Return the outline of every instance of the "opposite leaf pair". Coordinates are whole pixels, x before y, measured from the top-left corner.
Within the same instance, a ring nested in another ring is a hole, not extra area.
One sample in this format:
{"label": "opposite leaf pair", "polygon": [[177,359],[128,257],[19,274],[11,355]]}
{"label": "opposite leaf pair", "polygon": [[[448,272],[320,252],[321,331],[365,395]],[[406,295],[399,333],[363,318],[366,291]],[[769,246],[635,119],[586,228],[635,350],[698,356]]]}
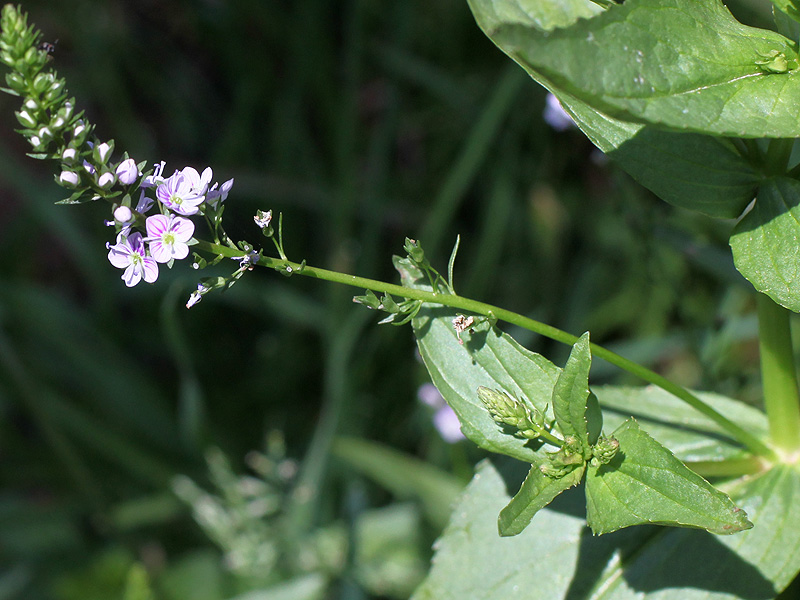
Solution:
{"label": "opposite leaf pair", "polygon": [[642,430],[634,419],[626,420],[609,438],[602,435],[602,415],[597,399],[587,386],[591,359],[588,332],[577,341],[564,368],[559,375],[552,392],[552,406],[555,423],[549,423],[543,414],[533,406],[513,399],[506,394],[483,387],[478,390],[479,396],[497,423],[517,429],[516,435],[531,439],[540,439],[559,448],[556,452],[544,454],[541,461],[534,462],[519,491],[501,512],[498,521],[500,534],[506,536],[519,534],[530,523],[534,515],[562,492],[580,483],[586,474],[587,523],[596,535],[608,533],[628,526],[647,523],[698,528],[719,534],[730,534],[752,527],[745,514],[729,498],[687,467],[668,450]]}

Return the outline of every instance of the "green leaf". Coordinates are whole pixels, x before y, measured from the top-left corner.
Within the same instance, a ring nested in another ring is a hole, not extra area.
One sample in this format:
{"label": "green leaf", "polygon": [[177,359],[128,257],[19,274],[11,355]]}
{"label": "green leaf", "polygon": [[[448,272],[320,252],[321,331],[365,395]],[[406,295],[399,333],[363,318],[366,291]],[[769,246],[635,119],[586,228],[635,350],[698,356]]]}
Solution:
{"label": "green leaf", "polygon": [[[579,98],[600,111],[615,118],[716,135],[746,137],[800,137],[800,123],[796,117],[800,86],[797,56],[790,41],[775,32],[748,27],[737,22],[718,0],[629,0],[590,19],[581,19],[569,26],[547,32],[529,20],[507,18],[516,6],[517,13],[536,3],[523,0],[470,0],[470,5],[481,28],[505,52],[518,63],[558,89]],[[775,73],[778,57],[786,63],[786,72]]]}
{"label": "green leaf", "polygon": [[634,419],[630,419],[612,433],[620,443],[619,451],[609,465],[589,466],[586,479],[587,522],[596,535],[612,532],[625,527],[647,523],[698,528],[719,534],[732,534],[752,527],[744,512],[735,506],[729,498],[687,467],[668,450],[642,430]]}
{"label": "green leaf", "polygon": [[755,204],[736,226],[730,242],[736,267],[745,278],[759,291],[767,295],[777,303],[795,312],[800,312],[800,224],[800,181],[782,177],[765,181],[759,190]]}
{"label": "green leaf", "polygon": [[590,446],[586,420],[587,400],[589,396],[588,377],[591,364],[591,356],[589,344],[589,336],[588,331],[574,344],[566,364],[559,376],[554,387],[552,399],[553,409],[557,424],[565,437],[573,437],[577,439],[585,456]]}
{"label": "green leaf", "polygon": [[[596,146],[629,173],[640,183],[671,204],[721,218],[737,218],[753,198],[758,184],[762,177],[728,139],[700,134],[670,131],[610,117],[564,91],[557,88],[534,71],[526,69],[532,77],[554,93],[578,126]],[[492,6],[499,11],[494,17],[495,24],[513,23],[546,29],[553,29],[554,21],[537,20],[531,10],[523,11],[517,2],[495,2]],[[535,6],[540,7],[546,3],[537,2]]]}
{"label": "green leaf", "polygon": [[[631,416],[635,417],[658,442],[667,447],[683,461],[715,461],[740,457],[743,450],[742,446],[717,424],[676,397],[655,386],[637,387],[601,386],[593,388],[602,405],[605,427],[609,430],[615,429]],[[700,398],[715,409],[763,439],[768,436],[768,423],[764,412],[743,403],[717,394],[698,392]]]}
{"label": "green leaf", "polygon": [[776,22],[780,17],[777,15],[785,15],[790,17],[796,21],[800,21],[800,3],[796,0],[771,0],[774,5],[781,12],[775,11],[776,15],[775,14]]}
{"label": "green leaf", "polygon": [[533,464],[519,491],[500,513],[498,520],[498,529],[501,536],[514,536],[522,532],[530,523],[535,514],[543,508],[564,491],[579,484],[585,471],[585,464],[574,469],[562,478],[554,478],[543,474],[538,465]]}
{"label": "green leaf", "polygon": [[[545,414],[560,369],[543,357],[524,348],[511,338],[486,322],[478,323],[471,333],[462,332],[460,344],[452,323],[455,313],[453,309],[425,304],[412,323],[421,356],[434,384],[459,417],[463,434],[479,446],[489,451],[508,455],[528,463],[540,461],[536,445],[508,434],[494,421],[476,394],[478,387],[500,388]],[[395,262],[405,285],[425,287],[421,279],[421,272],[401,258]]]}
{"label": "green leaf", "polygon": [[454,508],[450,523],[438,542],[430,574],[415,593],[412,600],[501,600],[518,597],[557,599],[584,598],[623,600],[731,600],[735,598],[775,598],[800,570],[800,468],[780,465],[758,477],[748,477],[730,487],[732,497],[749,513],[755,528],[732,536],[716,536],[697,529],[640,526],[595,538],[585,526],[583,493],[569,489],[539,513],[526,530],[514,537],[498,537],[494,518],[509,498],[509,476],[501,460],[478,464],[475,476]]}

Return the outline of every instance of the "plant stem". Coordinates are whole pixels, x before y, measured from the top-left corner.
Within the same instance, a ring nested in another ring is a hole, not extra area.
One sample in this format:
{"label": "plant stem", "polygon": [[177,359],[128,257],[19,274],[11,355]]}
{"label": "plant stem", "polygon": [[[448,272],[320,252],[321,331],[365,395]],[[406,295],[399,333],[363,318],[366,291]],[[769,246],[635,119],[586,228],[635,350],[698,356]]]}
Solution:
{"label": "plant stem", "polygon": [[790,330],[789,311],[775,303],[766,295],[758,294],[759,335],[762,382],[765,409],[769,420],[770,437],[775,447],[787,453],[795,453],[800,451],[800,396],[798,392]]}
{"label": "plant stem", "polygon": [[[411,288],[301,264],[290,261],[263,256],[258,264],[288,274],[297,274],[410,299],[447,306],[505,321],[561,343],[573,345],[579,338],[562,330],[499,307],[459,296]],[[674,395],[687,403],[716,423],[753,453],[771,460],[777,457],[771,447],[751,433],[725,417],[692,393],[662,376],[597,344],[591,343],[592,354]],[[243,256],[241,250],[200,241],[193,247],[199,250],[234,258]]]}

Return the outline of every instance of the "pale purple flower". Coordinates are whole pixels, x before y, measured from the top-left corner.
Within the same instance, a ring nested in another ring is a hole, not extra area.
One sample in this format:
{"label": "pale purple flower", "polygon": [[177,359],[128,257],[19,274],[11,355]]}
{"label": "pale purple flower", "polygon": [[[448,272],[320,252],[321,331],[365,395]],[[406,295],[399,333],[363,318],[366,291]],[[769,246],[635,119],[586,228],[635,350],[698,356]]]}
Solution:
{"label": "pale purple flower", "polygon": [[434,409],[438,409],[446,404],[442,396],[433,383],[424,383],[417,389],[417,396],[419,401]]}
{"label": "pale purple flower", "polygon": [[451,444],[466,439],[461,430],[461,425],[457,415],[448,404],[436,411],[433,417],[433,423],[441,436],[445,441]]}
{"label": "pale purple flower", "polygon": [[460,422],[456,414],[453,410],[446,402],[436,387],[431,383],[426,383],[418,387],[417,396],[420,401],[435,410],[432,418],[432,422],[442,438],[449,443],[454,443],[466,438],[460,430]]}
{"label": "pale purple flower", "polygon": [[146,223],[147,237],[145,241],[149,242],[150,254],[157,262],[166,263],[173,259],[183,259],[188,255],[189,251],[187,243],[192,237],[194,230],[194,225],[190,220],[170,214],[169,216],[158,214],[147,218]]}
{"label": "pale purple flower", "polygon": [[154,200],[146,196],[143,189],[140,194],[139,200],[135,209],[138,213],[142,214],[146,214],[154,204]]}
{"label": "pale purple flower", "polygon": [[560,132],[566,131],[575,125],[570,115],[564,110],[557,97],[553,93],[548,93],[546,100],[546,106],[543,115],[544,120],[555,130]]}
{"label": "pale purple flower", "polygon": [[159,200],[166,206],[177,213],[187,216],[196,214],[199,210],[199,205],[203,202],[211,177],[211,169],[207,168],[201,177],[193,167],[186,167],[181,171],[177,171],[157,187],[156,194]]}
{"label": "pale purple flower", "polygon": [[144,243],[141,234],[137,232],[126,237],[122,232],[117,238],[117,242],[114,246],[107,244],[109,251],[108,258],[112,265],[125,270],[121,278],[128,287],[136,286],[142,278],[149,283],[156,281],[158,274],[158,264],[152,257],[146,255]]}
{"label": "pale purple flower", "polygon": [[206,200],[208,204],[215,208],[219,202],[225,202],[234,182],[233,177],[231,179],[225,182],[217,189],[218,185],[216,182],[207,193]]}
{"label": "pale purple flower", "polygon": [[144,178],[139,187],[148,188],[157,186],[163,183],[165,180],[162,176],[166,164],[165,161],[161,161],[160,163],[154,166],[154,170],[152,174]]}
{"label": "pale purple flower", "polygon": [[119,164],[116,169],[116,174],[120,183],[124,185],[131,185],[136,181],[140,174],[135,162],[132,158],[128,158]]}
{"label": "pale purple flower", "polygon": [[89,175],[93,175],[96,171],[95,167],[90,163],[84,159],[83,162],[83,166],[87,173],[91,174]]}

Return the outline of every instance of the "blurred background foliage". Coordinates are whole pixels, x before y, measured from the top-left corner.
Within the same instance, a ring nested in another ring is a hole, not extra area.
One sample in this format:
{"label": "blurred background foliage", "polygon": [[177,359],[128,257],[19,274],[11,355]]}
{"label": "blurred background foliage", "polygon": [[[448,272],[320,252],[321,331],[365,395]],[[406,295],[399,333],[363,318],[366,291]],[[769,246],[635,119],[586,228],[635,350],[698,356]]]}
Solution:
{"label": "blurred background foliage", "polygon": [[[54,207],[65,194],[53,181],[53,166],[26,158],[24,141],[13,133],[16,98],[0,97],[0,389],[0,599],[203,599],[406,598],[427,569],[432,544],[447,519],[447,508],[482,454],[464,442],[446,443],[433,427],[431,409],[416,398],[426,378],[409,329],[375,325],[378,316],[352,304],[353,290],[257,269],[224,294],[213,293],[189,312],[183,306],[199,275],[183,266],[161,274],[157,284],[127,289],[105,257],[107,206]],[[390,255],[401,250],[405,236],[420,239],[434,263],[444,267],[456,234],[463,236],[455,274],[458,293],[508,307],[609,346],[690,386],[757,400],[755,323],[749,292],[735,272],[725,243],[730,225],[680,211],[657,200],[600,156],[577,130],[555,131],[542,118],[546,94],[498,52],[478,30],[463,0],[144,0],[134,3],[117,0],[34,1],[23,5],[55,50],[53,64],[102,137],[139,160],[167,161],[167,169],[213,166],[216,181],[236,177],[225,215],[233,239],[259,240],[252,218],[258,208],[283,212],[287,253],[294,260],[395,282]],[[727,3],[745,23],[767,24],[768,1]],[[522,331],[511,331],[522,343],[560,363],[567,350]],[[594,381],[629,382],[600,363]]]}

